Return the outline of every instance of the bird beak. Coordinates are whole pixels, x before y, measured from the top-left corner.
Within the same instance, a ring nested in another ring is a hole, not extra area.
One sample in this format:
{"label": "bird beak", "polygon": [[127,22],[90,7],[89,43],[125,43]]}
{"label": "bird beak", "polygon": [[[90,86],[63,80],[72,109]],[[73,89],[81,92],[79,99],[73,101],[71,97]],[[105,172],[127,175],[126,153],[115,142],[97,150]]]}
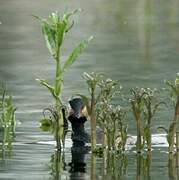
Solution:
{"label": "bird beak", "polygon": [[81,109],[78,110],[74,112],[75,117],[80,118],[82,116]]}

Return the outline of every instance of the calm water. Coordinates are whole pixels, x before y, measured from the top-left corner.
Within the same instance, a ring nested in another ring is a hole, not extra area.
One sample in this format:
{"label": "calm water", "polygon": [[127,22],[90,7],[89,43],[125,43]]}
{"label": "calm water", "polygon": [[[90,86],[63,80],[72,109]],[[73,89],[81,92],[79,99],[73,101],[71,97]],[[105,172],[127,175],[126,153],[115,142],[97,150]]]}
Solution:
{"label": "calm water", "polygon": [[[163,79],[173,79],[178,71],[179,43],[179,4],[178,0],[115,0],[111,1],[103,0],[96,0],[86,1],[80,0],[72,1],[52,0],[1,0],[0,3],[0,33],[0,81],[5,83],[13,95],[18,109],[16,116],[20,123],[17,128],[16,139],[11,156],[0,161],[0,179],[58,179],[56,172],[50,162],[54,152],[54,145],[42,144],[36,144],[40,141],[52,141],[53,137],[43,132],[38,128],[41,115],[42,109],[52,103],[52,99],[43,87],[40,87],[34,79],[38,77],[47,78],[50,82],[54,76],[54,63],[48,53],[43,40],[38,22],[30,15],[34,14],[42,16],[47,16],[51,11],[58,10],[62,10],[68,6],[71,9],[80,7],[84,10],[80,16],[76,16],[76,23],[74,28],[68,36],[65,44],[63,48],[63,61],[68,57],[66,56],[79,41],[93,35],[95,39],[80,57],[77,62],[65,77],[65,85],[63,97],[65,103],[71,95],[79,91],[82,93],[87,93],[85,84],[81,76],[84,71],[90,72],[95,71],[105,72],[105,74],[114,79],[119,79],[126,91],[131,87],[137,86],[154,87],[164,87]],[[167,148],[157,147],[152,154],[152,160],[150,171],[146,172],[140,172],[139,159],[133,151],[127,152],[128,165],[124,170],[120,170],[123,166],[120,159],[116,162],[118,166],[106,165],[103,158],[94,159],[89,153],[82,153],[85,157],[85,173],[74,173],[69,164],[72,160],[72,155],[70,146],[65,149],[65,160],[66,164],[65,169],[62,174],[61,179],[118,179],[137,179],[169,179],[167,154],[165,152]],[[154,132],[156,132],[156,127],[161,124],[168,125],[168,120],[171,114],[167,111],[162,111],[154,123]],[[105,166],[110,167],[119,167],[116,169],[104,172]],[[134,134],[135,130],[134,125],[130,127],[130,133]],[[110,175],[106,176],[111,171],[114,176]],[[133,118],[130,124],[134,123]],[[70,141],[70,134],[67,140]]]}

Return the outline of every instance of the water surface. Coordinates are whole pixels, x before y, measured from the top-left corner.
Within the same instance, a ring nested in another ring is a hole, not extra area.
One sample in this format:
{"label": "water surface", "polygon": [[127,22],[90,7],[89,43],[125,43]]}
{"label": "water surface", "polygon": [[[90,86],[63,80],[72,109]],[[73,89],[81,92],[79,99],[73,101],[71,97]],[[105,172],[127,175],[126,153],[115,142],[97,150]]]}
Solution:
{"label": "water surface", "polygon": [[[83,72],[99,71],[114,79],[118,79],[124,87],[126,93],[130,87],[138,86],[145,87],[164,87],[163,79],[173,79],[178,71],[179,41],[179,14],[178,12],[179,4],[177,0],[168,1],[140,0],[115,0],[111,1],[103,0],[95,0],[87,1],[77,0],[73,1],[51,0],[33,0],[29,1],[25,0],[1,0],[0,5],[0,35],[0,81],[5,83],[15,99],[15,103],[18,108],[16,116],[21,123],[17,128],[16,142],[19,142],[14,145],[11,157],[6,157],[4,160],[0,160],[0,179],[55,179],[49,165],[51,157],[54,153],[54,145],[37,144],[38,141],[49,141],[54,140],[52,136],[41,131],[38,127],[41,116],[42,109],[52,103],[52,99],[44,88],[39,86],[35,79],[38,77],[46,78],[52,83],[55,70],[54,63],[45,46],[40,27],[38,22],[30,15],[35,14],[45,17],[52,11],[57,10],[61,11],[68,7],[72,9],[80,7],[84,10],[81,14],[74,19],[77,21],[74,28],[68,36],[63,49],[63,62],[72,49],[79,41],[93,35],[95,39],[80,57],[77,62],[65,77],[65,84],[63,98],[65,103],[75,92],[87,93],[85,84],[81,76]],[[167,154],[165,152],[167,148],[157,148],[153,153],[149,179],[169,179]],[[75,178],[78,179],[103,179],[103,159],[97,157],[96,168],[91,168],[91,154],[87,154],[85,162],[86,164],[86,172]],[[131,151],[128,154],[128,167],[122,179],[132,179],[137,178],[137,158],[135,152]],[[156,133],[156,127],[161,124],[167,126],[171,115],[167,110],[163,110],[158,116],[154,123],[153,131]],[[70,168],[67,164],[67,168],[63,173],[62,179],[72,179],[76,176],[70,172]],[[65,152],[66,164],[70,163],[71,159],[71,150],[69,146]],[[135,134],[135,129],[134,120],[130,118],[130,133]],[[90,171],[95,169],[94,174]],[[70,133],[67,138],[70,140]]]}

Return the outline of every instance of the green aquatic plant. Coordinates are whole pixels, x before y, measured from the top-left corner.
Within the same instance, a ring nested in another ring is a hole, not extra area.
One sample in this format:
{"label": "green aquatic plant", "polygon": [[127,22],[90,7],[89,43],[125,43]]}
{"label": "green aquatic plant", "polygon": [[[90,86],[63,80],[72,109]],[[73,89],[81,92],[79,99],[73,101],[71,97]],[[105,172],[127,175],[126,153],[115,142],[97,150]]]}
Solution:
{"label": "green aquatic plant", "polygon": [[0,100],[0,135],[1,133],[0,137],[2,138],[1,141],[1,145],[2,151],[5,151],[6,149],[11,150],[12,148],[12,142],[15,135],[15,123],[16,125],[15,114],[16,108],[13,103],[13,100],[11,95],[8,95],[7,91],[3,89],[1,93],[2,93]]}
{"label": "green aquatic plant", "polygon": [[64,75],[65,73],[71,66],[86,47],[93,37],[91,37],[88,39],[82,42],[75,48],[74,49],[68,57],[64,64],[62,64],[61,55],[62,57],[62,46],[64,42],[64,40],[67,34],[73,26],[75,21],[71,20],[71,19],[73,15],[80,11],[80,9],[75,10],[75,11],[67,13],[59,14],[59,12],[55,12],[51,13],[47,19],[44,19],[37,16],[33,16],[36,17],[41,22],[42,30],[46,43],[48,49],[50,53],[55,61],[56,67],[56,72],[55,76],[54,85],[51,85],[47,80],[43,79],[35,79],[40,82],[40,84],[44,86],[48,89],[55,101],[56,110],[54,111],[58,113],[58,115],[56,119],[57,132],[59,132],[55,134],[59,137],[55,137],[57,141],[57,148],[61,147],[60,143],[63,135],[63,127],[64,123],[63,118],[62,111],[61,107],[63,106],[62,97],[62,90],[64,82]]}
{"label": "green aquatic plant", "polygon": [[112,105],[112,101],[120,94],[122,88],[119,83],[118,81],[110,79],[103,79],[99,84],[100,90],[98,99],[97,110],[97,122],[99,126],[103,131],[104,135],[103,140],[103,146],[107,146],[109,150],[112,149],[118,149],[125,150],[125,147],[127,139],[127,129],[126,114],[126,110],[122,107],[118,105]]}
{"label": "green aquatic plant", "polygon": [[151,130],[152,126],[152,122],[156,113],[161,105],[166,105],[166,103],[162,101],[160,101],[158,102],[159,91],[156,89],[151,89],[149,88],[145,89],[145,91],[146,94],[144,96],[144,114],[144,142],[146,142],[147,148],[149,150],[151,150],[151,144],[152,144],[151,140],[152,134]]}
{"label": "green aquatic plant", "polygon": [[120,150],[124,151],[128,136],[127,134],[127,130],[126,111],[120,106],[113,105],[107,104],[103,105],[100,105],[100,109],[97,118],[98,116],[98,125],[103,129],[105,137],[103,144],[104,146],[108,148],[108,150]]}
{"label": "green aquatic plant", "polygon": [[131,89],[132,99],[131,97],[130,101],[132,108],[133,113],[136,121],[137,129],[137,140],[136,144],[137,152],[141,152],[144,148],[146,144],[148,150],[151,150],[151,144],[152,144],[151,140],[152,134],[151,130],[152,126],[152,120],[153,120],[156,113],[159,108],[160,105],[165,104],[164,102],[158,102],[157,99],[158,94],[156,89],[144,88],[137,88],[139,87]]}
{"label": "green aquatic plant", "polygon": [[136,88],[132,88],[134,89],[131,89],[132,99],[131,97],[130,102],[132,106],[132,110],[136,121],[137,129],[137,138],[136,147],[138,152],[140,152],[143,148],[144,144],[143,146],[142,136],[143,137],[142,118],[142,114],[144,110],[144,104],[143,97],[145,93],[144,93],[143,89]]}
{"label": "green aquatic plant", "polygon": [[[50,133],[54,135],[57,145],[57,146],[60,151],[62,144],[64,149],[65,147],[65,138],[68,131],[68,124],[65,114],[66,116],[66,111],[67,111],[65,106],[61,107],[57,106],[55,107],[53,107],[45,108],[43,112],[44,117],[40,122],[40,128],[44,131],[50,132]],[[58,123],[58,119],[59,119],[62,118],[64,122],[63,129],[63,131],[59,128]],[[63,117],[59,117],[60,114],[57,112],[62,111],[62,116]],[[60,141],[61,139],[61,143]],[[60,109],[57,109],[58,108]]]}
{"label": "green aquatic plant", "polygon": [[92,72],[92,73],[89,74],[85,72],[83,76],[87,83],[90,96],[90,98],[84,95],[78,94],[77,95],[81,97],[85,103],[89,117],[90,117],[91,131],[91,139],[92,149],[94,150],[96,147],[96,106],[98,102],[99,95],[97,95],[97,89],[98,85],[101,81],[103,76],[101,74]]}
{"label": "green aquatic plant", "polygon": [[[175,148],[179,149],[179,117],[179,72],[176,77],[175,82],[167,81],[165,81],[166,85],[169,87],[170,91],[170,95],[172,102],[174,106],[174,115],[173,119],[170,124],[169,129],[167,129],[163,127],[159,127],[159,129],[164,129],[167,134],[167,139],[169,146],[169,152],[173,152]],[[175,144],[175,139],[177,140]]]}
{"label": "green aquatic plant", "polygon": [[[98,152],[98,147],[96,150],[96,126],[99,125],[99,126],[103,131],[103,147],[108,147],[109,150],[112,149],[120,148],[124,150],[127,139],[127,123],[123,121],[125,121],[125,117],[126,113],[125,113],[124,109],[119,106],[115,105],[111,105],[112,101],[118,94],[120,94],[121,87],[117,81],[109,79],[104,79],[104,76],[93,72],[93,73],[90,74],[84,73],[84,77],[88,85],[88,87],[90,94],[90,98],[80,94],[76,94],[78,95],[83,99],[86,105],[89,117],[90,117],[91,129],[91,133],[92,149],[94,153]],[[120,139],[120,141],[116,141],[116,139]]]}

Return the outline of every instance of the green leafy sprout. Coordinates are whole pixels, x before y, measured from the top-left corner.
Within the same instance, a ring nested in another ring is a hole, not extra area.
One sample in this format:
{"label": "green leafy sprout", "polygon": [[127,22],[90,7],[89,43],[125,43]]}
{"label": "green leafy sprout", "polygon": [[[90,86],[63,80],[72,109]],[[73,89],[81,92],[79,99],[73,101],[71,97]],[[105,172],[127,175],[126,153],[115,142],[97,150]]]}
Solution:
{"label": "green leafy sprout", "polygon": [[176,78],[174,82],[170,81],[165,81],[166,85],[169,87],[171,100],[174,106],[174,115],[172,120],[168,129],[166,129],[165,127],[161,127],[157,128],[160,129],[164,130],[167,134],[167,139],[169,146],[169,151],[170,153],[174,152],[175,148],[175,147],[179,149],[179,142],[176,142],[175,144],[175,139],[177,139],[176,137],[179,132],[179,73],[177,73]]}
{"label": "green leafy sprout", "polygon": [[4,89],[2,89],[1,92],[0,107],[0,131],[2,139],[1,140],[1,148],[2,152],[5,152],[6,149],[11,150],[12,148],[12,143],[13,139],[15,136],[15,128],[16,124],[15,115],[16,108],[13,103],[13,100],[11,95],[8,95],[7,91]]}
{"label": "green leafy sprout", "polygon": [[69,56],[68,57],[64,64],[62,64],[61,60],[62,50],[62,46],[64,42],[66,36],[69,31],[70,31],[74,24],[74,21],[72,20],[72,16],[76,14],[78,12],[82,10],[78,9],[68,13],[63,13],[62,16],[59,12],[55,12],[51,13],[47,19],[44,19],[37,16],[33,16],[36,18],[41,21],[42,30],[46,43],[48,49],[50,53],[55,61],[56,65],[56,73],[54,83],[52,86],[47,80],[43,79],[36,79],[39,83],[47,88],[53,97],[55,101],[56,107],[56,111],[58,114],[58,119],[55,118],[57,122],[56,123],[58,133],[55,134],[59,136],[55,138],[58,139],[57,144],[57,148],[61,148],[60,142],[62,138],[63,134],[64,119],[63,118],[62,111],[59,107],[63,107],[63,103],[61,98],[65,72],[68,70],[87,46],[88,44],[93,38],[92,36],[88,38],[89,39],[83,41],[75,48],[73,50]]}
{"label": "green leafy sprout", "polygon": [[130,102],[132,107],[132,111],[136,121],[137,131],[137,137],[136,148],[139,153],[143,150],[144,150],[145,146],[147,146],[147,148],[150,152],[152,143],[151,140],[152,134],[151,130],[152,126],[152,120],[153,120],[156,113],[160,106],[161,105],[166,103],[162,102],[159,102],[156,100],[158,95],[156,89],[144,88],[140,88],[136,87],[131,89],[131,93],[132,97],[131,96]]}

